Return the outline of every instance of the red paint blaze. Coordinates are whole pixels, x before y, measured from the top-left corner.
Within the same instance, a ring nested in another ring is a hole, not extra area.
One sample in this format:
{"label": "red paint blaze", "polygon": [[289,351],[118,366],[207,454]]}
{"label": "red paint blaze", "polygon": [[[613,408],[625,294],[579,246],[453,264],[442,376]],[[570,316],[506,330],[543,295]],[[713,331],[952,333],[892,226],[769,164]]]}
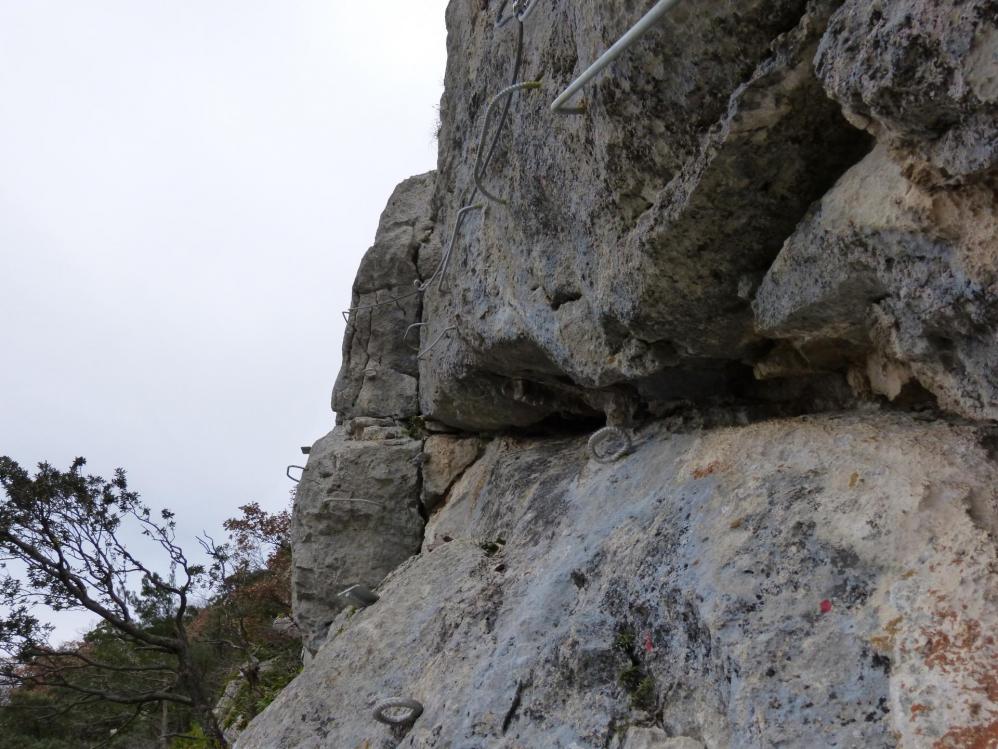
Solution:
{"label": "red paint blaze", "polygon": [[832,609],[832,605],[831,600],[825,599],[820,602],[820,610],[822,614],[828,614]]}

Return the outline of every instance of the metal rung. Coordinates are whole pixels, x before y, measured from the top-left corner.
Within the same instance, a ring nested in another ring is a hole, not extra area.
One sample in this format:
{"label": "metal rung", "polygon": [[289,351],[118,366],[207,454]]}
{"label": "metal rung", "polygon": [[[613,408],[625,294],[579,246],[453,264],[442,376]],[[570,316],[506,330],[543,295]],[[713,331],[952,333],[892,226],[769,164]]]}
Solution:
{"label": "metal rung", "polygon": [[378,602],[379,596],[364,585],[357,584],[347,588],[338,594],[338,597],[342,598],[362,607],[366,607]]}

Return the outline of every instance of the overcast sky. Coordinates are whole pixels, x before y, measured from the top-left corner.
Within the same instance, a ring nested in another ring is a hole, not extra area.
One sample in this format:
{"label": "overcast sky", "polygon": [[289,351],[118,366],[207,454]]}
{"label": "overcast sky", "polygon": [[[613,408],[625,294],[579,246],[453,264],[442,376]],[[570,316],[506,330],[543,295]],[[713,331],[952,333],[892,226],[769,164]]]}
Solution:
{"label": "overcast sky", "polygon": [[87,456],[91,471],[106,475],[121,465],[149,505],[176,509],[182,538],[218,527],[239,505],[254,500],[274,511],[288,502],[287,464],[304,462],[299,450],[332,428],[329,395],[339,365],[343,320],[353,276],[393,186],[404,178],[436,166],[434,133],[445,62],[444,0],[0,0],[0,451],[27,465],[46,460],[64,468],[75,455]]}

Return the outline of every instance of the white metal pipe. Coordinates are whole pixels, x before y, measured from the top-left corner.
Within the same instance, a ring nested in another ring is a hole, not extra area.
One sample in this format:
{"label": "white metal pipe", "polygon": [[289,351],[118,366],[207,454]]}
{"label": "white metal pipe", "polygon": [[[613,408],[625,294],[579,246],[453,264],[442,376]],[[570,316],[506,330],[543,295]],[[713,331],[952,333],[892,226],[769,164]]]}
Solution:
{"label": "white metal pipe", "polygon": [[680,0],[659,0],[659,2],[611,47],[558,96],[551,106],[553,112],[563,114],[574,114],[582,112],[581,108],[566,108],[565,106],[571,98],[589,82],[657,23],[671,7],[677,4]]}

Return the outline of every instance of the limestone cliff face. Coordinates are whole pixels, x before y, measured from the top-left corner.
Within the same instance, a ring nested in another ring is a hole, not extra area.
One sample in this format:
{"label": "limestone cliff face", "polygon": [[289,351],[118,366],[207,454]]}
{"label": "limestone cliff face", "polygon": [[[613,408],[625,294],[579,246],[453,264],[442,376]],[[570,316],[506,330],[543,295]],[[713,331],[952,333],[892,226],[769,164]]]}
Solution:
{"label": "limestone cliff face", "polygon": [[[584,439],[496,438],[459,481],[427,529],[425,550],[387,577],[376,605],[334,620],[327,642],[301,677],[251,726],[240,747],[439,747],[620,747],[633,726],[648,726],[713,747],[816,747],[975,746],[961,741],[993,708],[996,553],[985,523],[993,523],[998,469],[981,445],[979,429],[891,414],[850,415],[771,420],[748,427],[673,432],[657,424],[640,429],[633,454],[609,467],[588,460]],[[401,742],[370,718],[379,700],[394,696],[418,699],[426,710]]]}
{"label": "limestone cliff face", "polygon": [[[998,743],[998,29],[995,0],[770,0],[682,2],[586,90],[583,115],[553,115],[549,101],[652,5],[635,1],[538,0],[524,23],[495,24],[522,3],[452,0],[438,171],[402,182],[392,197],[355,283],[341,372],[333,395],[338,427],[314,445],[298,492],[294,518],[294,603],[309,662],[303,674],[241,735],[241,749],[292,747],[464,749],[684,749],[738,747],[995,747]],[[419,716],[389,728],[372,715],[385,699],[417,700]],[[610,463],[586,439],[606,423],[623,447]],[[522,87],[482,133],[489,100],[515,79]],[[355,583],[375,590],[380,600],[366,607],[338,594]],[[478,180],[496,202],[474,188],[479,151],[487,165]]]}

